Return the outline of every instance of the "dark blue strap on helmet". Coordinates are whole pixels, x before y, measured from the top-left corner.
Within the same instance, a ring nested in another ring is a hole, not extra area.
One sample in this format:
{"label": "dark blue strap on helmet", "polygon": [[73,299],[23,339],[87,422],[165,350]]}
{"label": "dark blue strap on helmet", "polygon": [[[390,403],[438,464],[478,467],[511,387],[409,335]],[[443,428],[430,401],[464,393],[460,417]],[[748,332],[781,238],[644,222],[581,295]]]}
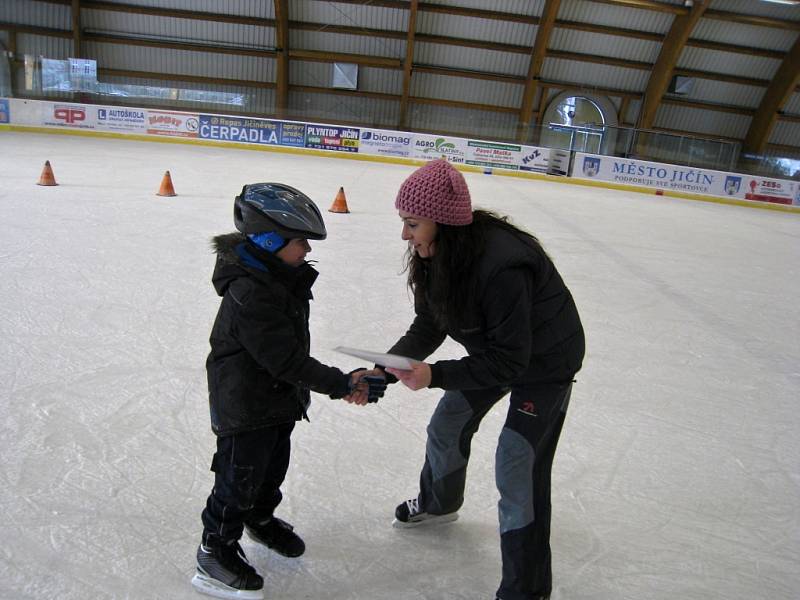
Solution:
{"label": "dark blue strap on helmet", "polygon": [[266,232],[252,234],[247,234],[250,241],[259,247],[271,253],[274,253],[281,249],[287,242],[286,238],[274,231]]}

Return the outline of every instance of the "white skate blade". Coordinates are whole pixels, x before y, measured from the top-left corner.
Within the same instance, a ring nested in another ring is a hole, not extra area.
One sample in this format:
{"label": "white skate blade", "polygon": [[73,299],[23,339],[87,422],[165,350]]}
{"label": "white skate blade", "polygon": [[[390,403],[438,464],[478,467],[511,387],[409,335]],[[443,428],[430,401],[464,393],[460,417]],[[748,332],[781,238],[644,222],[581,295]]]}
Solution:
{"label": "white skate blade", "polygon": [[395,518],[392,523],[392,526],[399,529],[412,528],[425,525],[423,526],[437,525],[452,522],[458,519],[458,512],[451,513],[440,515],[430,515],[426,513],[422,513],[413,520],[406,523]]}
{"label": "white skate blade", "polygon": [[263,590],[241,590],[228,586],[221,582],[202,573],[197,571],[191,581],[194,588],[199,592],[213,597],[231,600],[264,600]]}

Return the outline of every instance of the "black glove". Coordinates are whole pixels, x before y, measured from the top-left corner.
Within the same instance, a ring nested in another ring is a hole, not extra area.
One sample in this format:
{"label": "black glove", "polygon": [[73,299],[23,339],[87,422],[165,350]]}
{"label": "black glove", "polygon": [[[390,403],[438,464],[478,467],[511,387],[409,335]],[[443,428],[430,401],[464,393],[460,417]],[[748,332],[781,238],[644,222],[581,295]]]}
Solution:
{"label": "black glove", "polygon": [[399,382],[398,378],[392,374],[385,371],[385,366],[376,364],[373,368],[379,368],[384,372],[384,376],[387,384],[393,384]]}
{"label": "black glove", "polygon": [[368,403],[377,403],[378,399],[383,396],[387,386],[386,379],[381,376],[366,376],[361,379],[362,382],[366,382],[368,385]]}
{"label": "black glove", "polygon": [[351,378],[349,374],[347,375],[343,375],[340,381],[333,390],[329,393],[329,397],[335,400],[343,398],[345,396],[350,394],[353,388],[351,385]]}
{"label": "black glove", "polygon": [[361,368],[357,368],[342,376],[342,378],[335,388],[329,395],[330,398],[335,400],[350,395],[357,386],[357,384],[353,384],[352,379],[352,374],[358,371],[366,370],[363,367]]}

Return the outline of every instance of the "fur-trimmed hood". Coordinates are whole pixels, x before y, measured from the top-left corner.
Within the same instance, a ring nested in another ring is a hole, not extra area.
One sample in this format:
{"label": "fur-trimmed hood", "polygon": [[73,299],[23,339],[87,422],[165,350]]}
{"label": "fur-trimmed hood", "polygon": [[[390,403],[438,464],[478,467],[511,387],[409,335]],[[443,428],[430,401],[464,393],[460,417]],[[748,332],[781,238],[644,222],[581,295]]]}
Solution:
{"label": "fur-trimmed hood", "polygon": [[234,262],[236,261],[236,254],[235,249],[238,244],[246,242],[246,236],[238,231],[215,236],[211,240],[211,245],[212,249],[218,256],[223,257],[227,255],[231,255]]}
{"label": "fur-trimmed hood", "polygon": [[254,277],[264,280],[277,280],[293,292],[304,298],[312,298],[310,289],[319,274],[308,262],[298,267],[290,267],[277,257],[249,243],[245,235],[237,231],[212,237],[211,246],[217,257],[212,282],[219,296],[223,296],[232,281],[240,277]]}

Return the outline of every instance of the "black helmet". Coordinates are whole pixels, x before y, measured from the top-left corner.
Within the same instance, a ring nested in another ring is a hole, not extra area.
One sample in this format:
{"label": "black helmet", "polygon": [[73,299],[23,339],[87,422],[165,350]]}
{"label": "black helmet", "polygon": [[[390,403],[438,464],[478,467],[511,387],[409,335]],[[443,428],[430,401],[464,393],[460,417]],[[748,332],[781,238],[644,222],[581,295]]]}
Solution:
{"label": "black helmet", "polygon": [[244,186],[240,195],[235,197],[234,220],[237,230],[245,234],[251,234],[274,231],[286,239],[301,238],[319,240],[325,239],[327,234],[324,222],[319,209],[310,198],[298,190],[280,183],[257,183]]}

